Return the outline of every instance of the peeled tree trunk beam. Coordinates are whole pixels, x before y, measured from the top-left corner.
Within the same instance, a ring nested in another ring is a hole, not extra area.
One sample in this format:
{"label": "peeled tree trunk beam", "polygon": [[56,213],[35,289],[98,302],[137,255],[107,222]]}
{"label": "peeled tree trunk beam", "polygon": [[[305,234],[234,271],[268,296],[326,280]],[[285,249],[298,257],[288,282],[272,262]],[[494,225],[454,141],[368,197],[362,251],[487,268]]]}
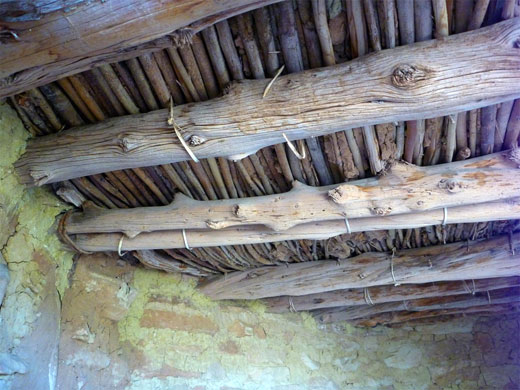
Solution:
{"label": "peeled tree trunk beam", "polygon": [[516,313],[520,311],[520,304],[491,304],[484,306],[478,306],[460,309],[451,309],[435,310],[411,312],[406,311],[402,311],[391,313],[384,313],[365,319],[353,320],[349,322],[357,326],[372,327],[379,325],[386,325],[437,317],[459,315],[468,315],[473,314],[481,316],[482,315],[495,315]]}
{"label": "peeled tree trunk beam", "polygon": [[422,311],[452,309],[462,309],[470,307],[483,306],[494,304],[504,304],[513,303],[520,304],[520,289],[516,287],[496,290],[492,290],[476,295],[462,295],[443,297],[427,298],[398,302],[394,302],[375,305],[368,305],[348,308],[318,311],[314,313],[319,322],[326,323],[344,321],[368,317],[382,313],[397,311]]}
{"label": "peeled tree trunk beam", "polygon": [[[184,248],[188,246],[194,248],[231,245],[252,244],[299,239],[316,240],[322,240],[348,232],[345,221],[326,221],[302,224],[283,231],[275,231],[262,225],[256,225],[216,230],[202,229],[183,230],[161,231],[146,233],[141,233],[136,236],[128,237],[126,233],[103,233],[67,235],[67,216],[61,222],[61,232],[66,241],[79,251],[88,252],[125,250],[166,249]],[[442,224],[445,218],[444,210],[435,210],[431,211],[382,217],[349,219],[350,232],[356,232],[392,229],[407,229]],[[456,207],[447,209],[448,223],[472,223],[502,220],[520,219],[520,199],[516,198],[511,200]]]}
{"label": "peeled tree trunk beam", "polygon": [[[173,108],[173,116],[192,152],[199,158],[216,157],[241,158],[266,146],[284,142],[283,133],[291,140],[326,134],[350,128],[376,124],[433,117],[476,108],[520,97],[520,59],[518,45],[520,37],[520,18],[515,18],[476,31],[373,53],[344,64],[282,76],[277,79],[263,99],[268,80],[245,80],[231,84],[222,97],[208,101],[187,104]],[[148,113],[110,119],[103,122],[33,139],[16,166],[24,184],[39,185],[109,171],[183,161],[190,158],[171,127],[167,125],[168,109]]]}
{"label": "peeled tree trunk beam", "polygon": [[520,170],[516,161],[511,159],[509,151],[469,160],[424,168],[402,163],[394,164],[388,173],[377,179],[361,180],[339,185],[322,187],[311,187],[297,182],[289,193],[248,198],[206,201],[197,201],[179,193],[171,204],[166,206],[125,209],[105,209],[92,206],[85,207],[83,212],[74,213],[67,218],[66,234],[124,232],[129,238],[143,232],[184,229],[220,229],[233,226],[263,225],[279,232],[303,223],[373,217],[428,211],[441,208],[475,204],[511,198],[520,194]]}
{"label": "peeled tree trunk beam", "polygon": [[471,294],[478,292],[520,286],[520,278],[514,277],[512,278],[504,278],[452,281],[437,283],[394,286],[378,286],[362,289],[353,289],[339,290],[322,293],[298,296],[284,296],[264,299],[263,303],[267,306],[269,312],[280,313],[295,311],[304,311],[345,306],[363,306],[398,302],[399,306],[405,301],[445,296]]}
{"label": "peeled tree trunk beam", "polygon": [[[281,0],[225,0],[221,1],[175,0],[162,1],[154,0],[110,0],[109,2],[99,1],[82,3],[70,10],[48,14],[37,20],[18,22],[15,16],[14,21],[2,20],[4,35],[0,50],[0,99],[18,93],[49,83],[58,79],[87,70],[99,65],[129,59],[145,53],[186,43],[193,34],[210,25],[234,15],[274,3]],[[3,11],[9,11],[9,2],[3,7]],[[11,5],[16,8],[16,1]]]}
{"label": "peeled tree trunk beam", "polygon": [[444,281],[520,276],[520,255],[512,255],[518,252],[520,233],[509,236],[502,236],[488,240],[469,242],[461,242],[400,251],[394,254],[375,252],[366,253],[358,256],[337,261],[303,262],[286,266],[266,267],[228,274],[224,277],[209,279],[199,286],[201,291],[214,299],[254,299],[284,295],[296,296],[350,288],[360,288],[383,285],[402,284],[418,284]]}

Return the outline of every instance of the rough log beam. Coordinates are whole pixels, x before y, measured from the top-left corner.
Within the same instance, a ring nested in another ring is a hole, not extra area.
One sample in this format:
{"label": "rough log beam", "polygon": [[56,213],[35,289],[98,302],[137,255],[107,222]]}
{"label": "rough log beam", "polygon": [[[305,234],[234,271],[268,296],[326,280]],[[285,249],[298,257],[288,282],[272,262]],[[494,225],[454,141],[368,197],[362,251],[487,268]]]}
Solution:
{"label": "rough log beam", "polygon": [[[520,37],[520,18],[515,18],[476,31],[373,53],[344,64],[282,76],[276,80],[266,97],[261,98],[268,82],[264,80],[245,80],[231,85],[223,97],[204,102],[193,103],[173,108],[173,115],[191,149],[198,158],[215,157],[241,158],[266,146],[284,142],[283,133],[291,139],[307,138],[350,128],[389,122],[427,118],[476,108],[520,97],[520,60],[518,44]],[[114,170],[163,164],[190,159],[167,122],[168,110],[159,110],[150,113],[121,117],[32,140],[17,166],[23,182],[30,184],[42,184]]]}
{"label": "rough log beam", "polygon": [[[281,0],[238,0],[211,1],[189,0],[164,1],[150,0],[112,0],[108,2],[100,1],[86,2],[67,12],[54,12],[44,16],[38,20],[24,22],[1,20],[4,33],[0,47],[0,98],[12,95],[100,65],[128,59],[149,52],[181,44],[188,41],[191,35],[214,23],[241,13],[280,1]],[[12,38],[7,38],[9,30],[13,32]],[[6,14],[9,9],[2,9]]]}
{"label": "rough log beam", "polygon": [[[216,230],[202,229],[182,230],[162,231],[146,233],[141,233],[134,237],[129,237],[125,234],[114,233],[77,234],[69,237],[75,248],[81,251],[91,252],[125,250],[166,249],[185,248],[187,244],[192,248],[261,243],[300,239],[315,240],[321,240],[348,233],[345,220],[338,221],[325,221],[298,225],[285,231],[275,231],[264,226],[248,226]],[[443,210],[435,210],[426,212],[394,215],[396,216],[349,219],[350,232],[370,231],[390,229],[408,229],[441,224],[444,220],[445,215]],[[472,223],[502,220],[520,219],[520,200],[516,198],[511,200],[450,208],[447,212],[449,223]],[[61,231],[66,235],[66,228]],[[62,225],[66,226],[66,219]]]}
{"label": "rough log beam", "polygon": [[376,305],[368,305],[349,308],[338,308],[331,310],[319,310],[314,313],[319,322],[325,323],[345,321],[361,318],[365,318],[387,312],[402,311],[424,311],[454,309],[462,309],[470,307],[483,306],[494,304],[520,303],[520,289],[516,287],[489,291],[475,295],[463,295],[442,297],[428,298],[398,302],[394,302]]}
{"label": "rough log beam", "polygon": [[356,326],[373,327],[379,325],[386,325],[418,320],[429,318],[458,315],[495,315],[516,313],[520,311],[520,304],[492,304],[490,305],[473,307],[462,309],[450,309],[426,311],[421,311],[413,312],[403,311],[392,313],[385,313],[371,317],[372,318],[349,321]]}
{"label": "rough log beam", "polygon": [[276,231],[285,230],[299,224],[332,220],[362,218],[428,211],[446,207],[453,207],[512,198],[520,194],[520,173],[517,162],[511,160],[507,153],[498,153],[471,160],[423,168],[401,163],[394,165],[387,174],[375,180],[362,180],[340,185],[323,187],[310,187],[297,182],[289,193],[248,198],[206,201],[197,201],[178,193],[171,204],[167,206],[126,209],[104,209],[93,206],[85,207],[83,212],[74,213],[67,218],[66,234],[125,232],[130,238],[142,232],[184,229],[220,229],[233,226],[264,225]]}
{"label": "rough log beam", "polygon": [[370,304],[377,305],[392,302],[400,302],[425,298],[430,298],[444,296],[460,295],[510,287],[520,286],[520,278],[514,277],[512,278],[502,278],[461,281],[452,281],[436,283],[394,286],[377,286],[364,289],[353,289],[339,290],[322,293],[298,296],[283,296],[263,299],[263,303],[268,307],[268,312],[281,313],[295,311],[305,311],[346,306],[362,306]]}
{"label": "rough log beam", "polygon": [[202,292],[214,299],[254,299],[284,295],[303,295],[349,288],[361,288],[381,285],[402,284],[417,284],[442,281],[476,279],[516,276],[520,276],[520,255],[513,255],[512,251],[520,246],[520,232],[511,237],[503,236],[484,241],[462,242],[400,251],[394,254],[370,252],[351,258],[335,261],[304,262],[287,266],[267,267],[229,274],[224,277],[210,279],[200,286]]}

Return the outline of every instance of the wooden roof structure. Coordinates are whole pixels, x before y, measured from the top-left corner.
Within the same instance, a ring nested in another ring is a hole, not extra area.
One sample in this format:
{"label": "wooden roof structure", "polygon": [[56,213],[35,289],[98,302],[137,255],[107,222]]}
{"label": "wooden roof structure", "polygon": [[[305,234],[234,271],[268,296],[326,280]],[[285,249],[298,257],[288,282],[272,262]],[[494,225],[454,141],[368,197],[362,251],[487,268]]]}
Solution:
{"label": "wooden roof structure", "polygon": [[[501,313],[520,309],[519,204],[518,142],[520,130],[520,62],[517,50],[520,39],[520,4],[515,0],[323,0],[218,2],[220,9],[208,9],[186,0],[176,9],[148,0],[146,11],[122,12],[110,26],[94,23],[96,31],[80,32],[50,49],[49,36],[59,40],[69,29],[60,24],[64,15],[79,23],[103,12],[103,3],[74,2],[72,9],[19,11],[0,8],[1,36],[0,89],[34,137],[16,168],[27,185],[50,184],[58,196],[79,208],[60,219],[60,231],[64,240],[79,252],[112,251],[129,261],[138,261],[146,266],[205,278],[200,288],[214,299],[262,299],[275,312],[310,310],[323,322],[346,320],[369,326],[447,315]],[[45,47],[45,55],[27,43],[33,38]],[[120,0],[121,10],[129,10],[134,0]],[[61,47],[66,52],[43,58]]]}

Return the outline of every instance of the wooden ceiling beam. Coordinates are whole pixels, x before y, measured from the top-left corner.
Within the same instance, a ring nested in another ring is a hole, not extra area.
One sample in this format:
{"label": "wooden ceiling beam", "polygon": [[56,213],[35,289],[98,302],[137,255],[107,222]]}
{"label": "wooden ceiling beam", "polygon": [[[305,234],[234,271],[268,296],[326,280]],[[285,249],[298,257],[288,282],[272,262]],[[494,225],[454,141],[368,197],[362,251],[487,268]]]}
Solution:
{"label": "wooden ceiling beam", "polygon": [[[84,252],[115,251],[119,249],[126,251],[134,250],[159,249],[199,248],[232,245],[254,244],[292,240],[323,240],[349,232],[344,220],[334,221],[323,221],[298,225],[284,231],[274,231],[267,227],[255,225],[217,230],[205,229],[175,230],[141,233],[136,236],[128,237],[132,232],[114,233],[75,234],[70,236],[66,234],[66,220],[64,220],[62,232],[66,240],[78,250]],[[411,229],[443,224],[444,218],[444,210],[434,210],[430,211],[383,217],[349,219],[350,233],[382,230],[389,229]],[[516,198],[510,200],[484,203],[476,205],[461,206],[448,209],[449,223],[472,223],[520,219],[520,199]]]}
{"label": "wooden ceiling beam", "polygon": [[[356,127],[398,121],[432,117],[476,108],[520,97],[520,59],[518,45],[520,38],[520,18],[515,18],[475,31],[373,53],[344,64],[282,76],[276,80],[264,98],[268,80],[245,80],[232,84],[221,98],[174,107],[172,115],[185,141],[197,158],[220,157],[239,159],[266,146],[284,142],[284,134],[290,139],[307,138]],[[167,121],[169,114],[167,109],[148,113],[121,117],[31,140],[25,153],[16,165],[23,183],[38,185],[109,171],[170,163],[191,159]]]}
{"label": "wooden ceiling beam", "polygon": [[397,324],[431,318],[437,318],[449,316],[451,317],[459,315],[467,316],[468,315],[497,315],[517,313],[520,311],[520,305],[516,303],[511,304],[501,304],[470,307],[461,309],[449,309],[425,311],[418,311],[414,312],[404,311],[383,313],[367,318],[349,321],[353,325],[365,327],[373,327],[379,325],[384,325]]}
{"label": "wooden ceiling beam", "polygon": [[[9,7],[16,7],[16,3],[2,7],[2,19],[3,35],[0,50],[0,99],[92,68],[104,64],[125,60],[149,52],[178,45],[188,41],[191,35],[219,21],[247,11],[277,2],[282,0],[237,0],[211,1],[189,0],[163,1],[153,0],[112,0],[108,2],[100,1],[79,3],[67,10],[50,13],[36,20],[24,21],[15,9],[16,18],[7,18]],[[30,10],[35,14],[44,13],[35,8]]]}
{"label": "wooden ceiling beam", "polygon": [[513,303],[520,304],[520,290],[517,286],[512,288],[496,289],[474,295],[473,294],[426,298],[397,302],[393,302],[381,304],[318,310],[314,314],[320,323],[327,323],[352,320],[362,318],[366,318],[388,312],[408,311],[413,312],[452,309],[464,309],[469,307],[486,306],[492,304],[506,304]]}
{"label": "wooden ceiling beam", "polygon": [[511,198],[520,194],[520,170],[508,151],[473,159],[428,167],[419,167],[402,163],[394,164],[386,174],[376,179],[360,180],[338,185],[322,187],[312,187],[296,182],[293,189],[287,193],[247,198],[204,201],[195,200],[178,193],[171,204],[166,206],[125,209],[106,209],[95,207],[85,207],[83,212],[75,212],[67,218],[66,234],[125,232],[130,238],[142,232],[184,229],[220,229],[234,226],[263,225],[277,231],[281,231],[303,223],[362,218],[420,212],[466,205],[483,203]]}
{"label": "wooden ceiling beam", "polygon": [[520,277],[500,278],[489,279],[453,281],[423,284],[410,284],[398,286],[389,285],[383,286],[376,286],[363,289],[348,289],[298,296],[283,296],[263,299],[262,302],[266,305],[269,312],[280,313],[295,311],[304,311],[334,308],[338,307],[376,305],[398,302],[401,304],[406,301],[446,296],[472,294],[485,291],[520,286]]}
{"label": "wooden ceiling beam", "polygon": [[[64,218],[62,225],[62,236],[79,251],[88,252],[129,250],[195,248],[264,243],[291,240],[322,240],[343,234],[349,233],[345,220],[313,222],[299,225],[283,231],[275,231],[262,225],[254,225],[216,230],[208,229],[174,230],[146,232],[133,236],[135,232],[79,234],[69,236],[66,232],[67,222]],[[433,210],[431,211],[396,215],[392,216],[349,219],[350,233],[382,230],[389,229],[410,229],[442,224],[445,216],[444,210]],[[472,223],[505,220],[520,219],[520,199],[516,199],[450,208],[447,212],[449,223]]]}
{"label": "wooden ceiling beam", "polygon": [[214,299],[254,299],[284,295],[296,296],[350,288],[362,288],[381,285],[404,284],[418,284],[454,280],[461,280],[516,276],[520,275],[520,255],[516,254],[520,248],[520,232],[510,236],[502,236],[487,240],[454,243],[399,251],[393,254],[374,252],[365,253],[358,256],[336,261],[332,260],[326,261],[297,263],[286,266],[266,267],[239,272],[230,273],[225,276],[209,279],[200,286],[201,291]]}

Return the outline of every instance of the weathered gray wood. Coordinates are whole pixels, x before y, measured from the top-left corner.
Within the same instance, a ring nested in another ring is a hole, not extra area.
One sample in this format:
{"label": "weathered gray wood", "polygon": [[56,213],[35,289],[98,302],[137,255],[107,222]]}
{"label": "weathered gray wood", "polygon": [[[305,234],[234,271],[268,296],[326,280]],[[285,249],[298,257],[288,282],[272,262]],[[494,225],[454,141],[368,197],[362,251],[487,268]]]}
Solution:
{"label": "weathered gray wood", "polygon": [[382,313],[369,318],[349,321],[352,325],[367,327],[373,327],[377,325],[383,325],[406,323],[418,320],[445,316],[464,315],[476,315],[480,316],[485,315],[495,315],[518,313],[520,310],[520,305],[515,303],[511,304],[493,304],[459,309],[459,308],[452,309],[434,310],[410,312],[408,311],[402,311],[390,313]]}
{"label": "weathered gray wood", "polygon": [[[254,225],[216,230],[206,229],[195,229],[185,230],[186,240],[191,248],[228,245],[251,244],[300,239],[321,240],[347,233],[345,220],[316,222],[298,225],[284,231],[275,231],[264,226]],[[164,249],[185,248],[186,244],[184,240],[182,230],[168,230],[145,233],[141,233],[135,236],[136,232],[87,234],[78,234],[71,236],[72,242],[81,250],[89,252],[102,251],[117,251],[120,241],[123,250]],[[444,220],[444,210],[434,210],[432,211],[379,217],[348,219],[351,232],[371,231],[390,229],[409,229],[441,224]],[[472,223],[503,220],[520,219],[520,199],[516,199],[450,208],[447,213],[449,223]]]}
{"label": "weathered gray wood", "polygon": [[129,59],[149,52],[155,51],[187,42],[190,36],[210,25],[238,14],[277,2],[281,0],[234,0],[212,1],[188,0],[163,1],[153,0],[110,0],[109,2],[101,1],[89,1],[65,12],[55,12],[44,16],[39,20],[24,22],[22,30],[17,22],[2,23],[2,27],[7,31],[14,30],[18,36],[0,44],[0,98],[12,95],[100,65]]}
{"label": "weathered gray wood", "polygon": [[168,256],[162,255],[156,251],[144,250],[142,251],[138,251],[134,254],[141,263],[147,267],[162,270],[168,272],[180,273],[189,274],[197,277],[201,277],[208,276],[208,273],[195,268],[178,261]]}
{"label": "weathered gray wood", "polygon": [[485,241],[463,242],[400,251],[394,254],[372,252],[339,261],[327,261],[296,263],[288,266],[266,267],[228,274],[224,277],[210,279],[200,286],[201,291],[214,299],[254,299],[284,295],[302,295],[349,288],[361,288],[379,285],[428,283],[430,282],[516,276],[520,276],[520,255],[511,253],[511,247],[516,250],[520,245],[520,233],[513,234],[512,241],[506,235]]}
{"label": "weathered gray wood", "polygon": [[517,287],[494,290],[489,290],[488,292],[475,295],[470,294],[441,297],[425,298],[413,300],[406,300],[399,302],[394,302],[372,305],[368,305],[346,308],[340,308],[321,310],[316,311],[315,314],[319,322],[326,323],[344,321],[368,317],[388,312],[399,311],[425,311],[430,310],[461,309],[469,307],[483,306],[493,304],[520,303],[520,289]]}
{"label": "weathered gray wood", "polygon": [[38,20],[44,15],[61,10],[68,12],[77,7],[88,0],[33,0],[29,1],[25,0],[7,1],[9,0],[0,2],[0,22],[22,22]]}
{"label": "weathered gray wood", "polygon": [[83,212],[76,212],[68,217],[66,228],[67,234],[121,232],[129,232],[130,237],[142,232],[183,229],[221,229],[226,227],[259,224],[278,230],[284,230],[298,224],[331,220],[361,218],[399,214],[481,203],[510,198],[520,194],[520,170],[515,162],[509,159],[509,152],[502,152],[470,160],[435,166],[421,167],[400,163],[393,166],[387,174],[377,179],[355,181],[337,186],[311,187],[298,183],[289,193],[237,199],[198,201],[179,194],[171,204],[166,206],[124,209],[104,209],[86,206]]}
{"label": "weathered gray wood", "polygon": [[460,281],[450,281],[437,283],[419,284],[410,284],[398,286],[376,286],[363,289],[354,289],[338,290],[321,293],[298,296],[283,296],[263,299],[262,301],[267,307],[269,312],[281,313],[293,311],[304,311],[337,307],[374,305],[397,302],[401,303],[405,301],[444,296],[460,295],[511,287],[520,286],[520,278],[515,277],[511,278],[501,278]]}
{"label": "weathered gray wood", "polygon": [[[377,52],[344,64],[283,76],[277,79],[266,97],[261,99],[268,80],[248,80],[232,84],[222,98],[175,107],[172,114],[197,158],[224,156],[236,159],[252,153],[265,146],[283,142],[283,132],[291,139],[303,138],[330,133],[348,128],[397,121],[418,119],[481,107],[520,96],[520,57],[517,53],[516,42],[520,35],[520,18],[515,18],[477,31]],[[158,110],[151,113],[122,117],[32,140],[29,144],[26,153],[17,164],[22,181],[29,184],[43,184],[113,170],[163,164],[190,159],[167,122],[168,110]]]}

